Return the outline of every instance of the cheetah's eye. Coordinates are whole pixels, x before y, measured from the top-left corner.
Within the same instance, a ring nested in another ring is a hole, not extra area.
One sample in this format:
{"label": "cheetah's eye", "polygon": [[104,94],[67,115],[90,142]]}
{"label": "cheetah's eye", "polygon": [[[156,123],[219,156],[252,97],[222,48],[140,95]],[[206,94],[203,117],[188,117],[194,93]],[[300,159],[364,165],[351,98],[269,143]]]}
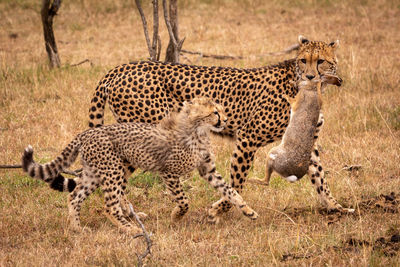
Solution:
{"label": "cheetah's eye", "polygon": [[319,59],[317,62],[318,65],[323,63],[326,61],[322,59]]}
{"label": "cheetah's eye", "polygon": [[302,58],[304,59],[300,59],[301,62],[305,64],[306,64],[306,59]]}

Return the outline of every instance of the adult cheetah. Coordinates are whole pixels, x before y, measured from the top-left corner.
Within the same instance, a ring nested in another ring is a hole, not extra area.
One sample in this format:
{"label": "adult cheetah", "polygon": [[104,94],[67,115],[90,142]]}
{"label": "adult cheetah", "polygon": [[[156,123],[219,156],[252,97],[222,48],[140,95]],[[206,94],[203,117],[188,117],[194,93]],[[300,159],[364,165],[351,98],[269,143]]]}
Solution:
{"label": "adult cheetah", "polygon": [[[290,105],[286,99],[294,97],[298,91],[297,85],[299,81],[319,79],[324,74],[336,75],[337,64],[336,51],[339,45],[339,40],[329,43],[321,41],[311,41],[299,35],[297,55],[294,59],[284,61],[274,65],[251,69],[241,69],[221,67],[192,66],[181,64],[170,64],[158,62],[136,62],[119,66],[109,71],[99,83],[92,98],[89,113],[89,127],[98,127],[103,125],[105,103],[108,102],[116,120],[120,122],[137,121],[151,123],[156,123],[173,110],[180,107],[184,101],[199,96],[207,96],[223,106],[224,110],[228,117],[227,126],[221,133],[225,135],[234,137],[236,141],[235,147],[231,160],[231,167],[230,178],[232,187],[241,192],[257,149],[282,138],[289,121]],[[342,206],[332,197],[325,179],[321,179],[313,184],[321,199],[329,209],[343,210]],[[228,211],[232,205],[222,198],[218,204],[218,212]],[[322,166],[318,160],[317,169],[321,170]],[[322,87],[326,86],[325,82]]]}
{"label": "adult cheetah", "polygon": [[[223,198],[237,207],[246,216],[256,220],[258,214],[249,207],[238,193],[229,185],[224,180],[216,170],[208,136],[210,130],[221,131],[226,123],[226,117],[220,105],[214,103],[206,98],[196,98],[189,102],[185,102],[179,113],[172,112],[158,124],[152,124],[136,122],[110,125],[90,129],[76,136],[57,158],[46,164],[39,164],[33,161],[33,150],[30,146],[25,149],[22,159],[23,170],[33,177],[49,183],[51,188],[61,191],[70,191],[68,204],[71,229],[80,229],[79,215],[82,203],[100,184],[103,190],[105,201],[105,213],[120,229],[126,232],[135,234],[140,233],[140,229],[129,222],[126,217],[132,215],[130,211],[130,204],[125,196],[125,191],[127,179],[136,168],[159,173],[177,204],[170,215],[173,221],[179,220],[188,211],[188,200],[182,188],[179,177],[197,168],[201,176],[220,192]],[[83,171],[80,177],[75,179],[65,179],[60,173],[75,161],[80,152],[82,160]],[[209,221],[217,222],[217,203],[209,209]]]}

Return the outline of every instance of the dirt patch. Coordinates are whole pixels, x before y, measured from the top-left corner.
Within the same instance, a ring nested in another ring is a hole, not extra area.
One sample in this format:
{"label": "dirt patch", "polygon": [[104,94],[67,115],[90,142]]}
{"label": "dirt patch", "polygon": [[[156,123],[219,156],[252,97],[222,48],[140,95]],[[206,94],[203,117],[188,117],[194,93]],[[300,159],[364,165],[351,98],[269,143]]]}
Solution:
{"label": "dirt patch", "polygon": [[[368,213],[400,213],[400,193],[391,192],[390,194],[382,194],[378,196],[367,198],[363,198],[358,204],[359,210],[361,215]],[[356,212],[352,213],[342,213],[337,210],[329,210],[325,208],[319,208],[315,210],[305,207],[301,208],[288,208],[283,211],[286,215],[293,219],[301,218],[316,212],[317,213],[325,217],[325,222],[329,225],[339,221],[342,218],[348,216],[359,216],[359,213],[356,207]],[[347,200],[346,203],[350,203],[350,200]],[[349,207],[345,204],[344,206]]]}
{"label": "dirt patch", "polygon": [[366,212],[375,212],[375,211],[379,212],[381,211],[389,213],[399,213],[400,211],[400,194],[393,192],[391,192],[391,193],[387,195],[383,194],[379,195],[379,196],[364,200],[359,203],[360,210]]}
{"label": "dirt patch", "polygon": [[[383,254],[387,257],[392,257],[398,255],[400,248],[400,234],[397,233],[387,237],[380,237],[375,240],[371,242],[370,241],[353,238],[348,238],[345,242],[344,240],[340,246],[334,246],[327,249],[341,252],[356,253],[360,253],[362,247],[368,247],[374,251],[377,251]],[[309,253],[291,253],[283,254],[279,261],[283,262],[292,261],[305,259],[312,258],[312,256],[319,255],[317,252],[313,253],[307,252]]]}
{"label": "dirt patch", "polygon": [[311,258],[311,254],[292,253],[287,253],[289,254],[284,254],[280,260],[282,262],[294,260],[304,259]]}
{"label": "dirt patch", "polygon": [[386,237],[380,237],[375,240],[376,241],[370,242],[365,240],[361,240],[353,238],[350,238],[343,243],[343,246],[339,247],[335,247],[335,249],[353,250],[363,246],[370,247],[375,251],[379,251],[381,252],[386,256],[391,257],[397,255],[398,252],[399,254],[400,248],[400,234],[398,233],[397,233],[393,235],[385,238]]}

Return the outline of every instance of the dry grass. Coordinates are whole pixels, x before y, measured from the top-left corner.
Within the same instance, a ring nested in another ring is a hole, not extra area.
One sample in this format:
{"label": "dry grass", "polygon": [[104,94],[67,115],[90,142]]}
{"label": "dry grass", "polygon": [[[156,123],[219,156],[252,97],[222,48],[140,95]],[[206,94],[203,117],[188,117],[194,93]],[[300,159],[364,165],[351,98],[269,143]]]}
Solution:
{"label": "dry grass", "polygon": [[[261,216],[255,223],[242,217],[236,210],[227,214],[219,226],[205,224],[206,206],[218,199],[218,194],[196,175],[185,183],[192,207],[182,222],[172,226],[169,216],[172,206],[162,184],[151,175],[142,175],[130,181],[128,196],[138,209],[151,215],[144,224],[153,233],[154,247],[145,264],[152,266],[231,266],[301,265],[356,266],[400,266],[399,243],[386,242],[400,230],[399,207],[400,178],[399,157],[400,139],[400,29],[400,5],[398,1],[385,0],[331,1],[327,0],[287,1],[191,0],[180,3],[180,36],[186,36],[185,49],[216,54],[242,55],[247,59],[236,61],[218,61],[190,56],[194,64],[255,67],[279,61],[284,57],[267,58],[251,56],[283,49],[294,43],[299,33],[313,39],[330,41],[339,38],[342,45],[339,51],[340,71],[346,83],[341,89],[330,88],[324,96],[324,111],[326,122],[321,138],[322,160],[329,173],[328,178],[333,193],[342,204],[357,208],[354,215],[325,214],[307,178],[292,185],[275,176],[270,187],[246,186],[243,196]],[[18,163],[23,149],[29,143],[35,148],[37,159],[44,162],[54,157],[73,136],[86,128],[90,97],[98,81],[107,70],[118,64],[148,57],[140,19],[131,1],[64,1],[55,22],[55,32],[63,65],[61,69],[49,70],[42,37],[38,1],[28,0],[0,1],[0,152],[0,164]],[[1,170],[0,175],[0,266],[61,265],[65,266],[102,265],[135,265],[135,253],[144,246],[119,232],[102,214],[102,194],[99,190],[86,201],[81,216],[82,222],[90,231],[78,235],[67,231],[66,194],[52,191],[43,183],[29,178],[18,170]],[[228,178],[232,142],[217,138],[214,143],[218,148],[218,170]],[[258,152],[250,176],[263,176],[266,147]],[[354,172],[342,171],[343,165],[362,165],[362,170]],[[95,65],[69,66],[87,58]],[[166,46],[166,30],[162,22],[163,51]],[[380,197],[393,191],[398,195]],[[114,122],[108,111],[107,122]],[[145,10],[149,14],[148,3]]]}

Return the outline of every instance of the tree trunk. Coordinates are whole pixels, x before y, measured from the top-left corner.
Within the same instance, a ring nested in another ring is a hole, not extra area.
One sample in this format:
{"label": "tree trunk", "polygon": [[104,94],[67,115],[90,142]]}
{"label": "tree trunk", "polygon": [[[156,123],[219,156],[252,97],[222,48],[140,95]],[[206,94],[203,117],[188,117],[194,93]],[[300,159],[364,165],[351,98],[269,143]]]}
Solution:
{"label": "tree trunk", "polygon": [[41,15],[43,27],[44,37],[46,49],[49,59],[51,68],[56,67],[60,67],[60,61],[54,35],[53,28],[53,18],[56,14],[61,4],[61,0],[54,0],[51,4],[51,0],[43,0],[42,3]]}
{"label": "tree trunk", "polygon": [[[172,32],[177,42],[180,40],[178,34],[178,13],[177,0],[170,0],[169,3],[169,18],[172,30]],[[178,63],[179,62],[179,58],[180,48],[175,45],[171,35],[170,38],[168,46],[166,52],[165,62],[174,62]]]}

